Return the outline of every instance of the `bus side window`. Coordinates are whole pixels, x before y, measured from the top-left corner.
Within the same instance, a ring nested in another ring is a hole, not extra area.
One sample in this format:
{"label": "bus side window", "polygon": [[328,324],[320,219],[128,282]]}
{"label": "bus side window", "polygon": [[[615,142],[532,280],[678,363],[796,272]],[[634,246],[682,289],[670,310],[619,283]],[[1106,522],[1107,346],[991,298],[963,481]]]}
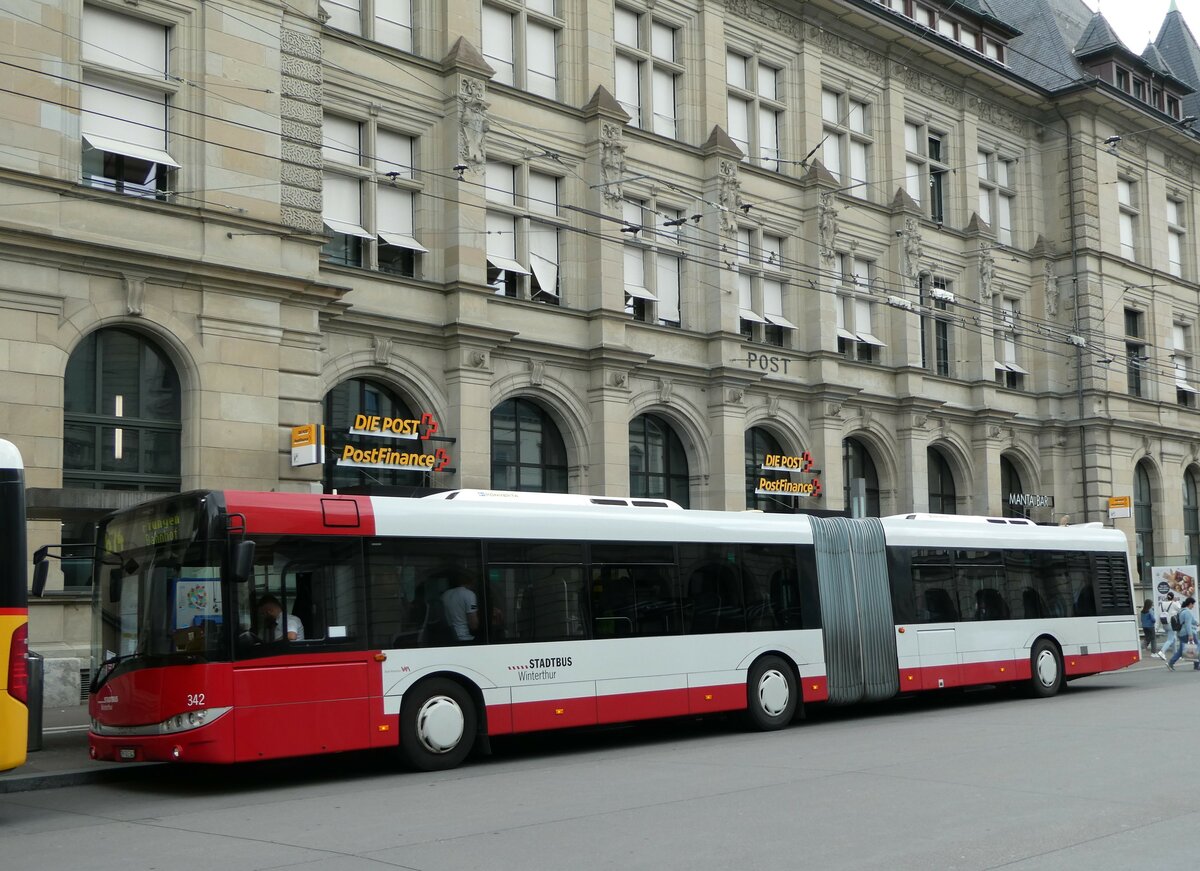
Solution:
{"label": "bus side window", "polygon": [[769,545],[741,545],[747,629],[753,631],[803,628],[795,547],[790,546]]}

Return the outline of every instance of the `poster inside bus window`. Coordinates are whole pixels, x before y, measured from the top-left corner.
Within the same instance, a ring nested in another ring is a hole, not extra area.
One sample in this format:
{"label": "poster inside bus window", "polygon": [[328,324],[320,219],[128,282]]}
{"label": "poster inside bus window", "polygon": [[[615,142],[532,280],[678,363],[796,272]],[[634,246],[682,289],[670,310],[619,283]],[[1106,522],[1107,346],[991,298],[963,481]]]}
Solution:
{"label": "poster inside bus window", "polygon": [[174,580],[174,609],[175,617],[174,626],[176,630],[201,626],[211,623],[220,624],[222,620],[220,589],[219,580],[211,578],[184,577]]}

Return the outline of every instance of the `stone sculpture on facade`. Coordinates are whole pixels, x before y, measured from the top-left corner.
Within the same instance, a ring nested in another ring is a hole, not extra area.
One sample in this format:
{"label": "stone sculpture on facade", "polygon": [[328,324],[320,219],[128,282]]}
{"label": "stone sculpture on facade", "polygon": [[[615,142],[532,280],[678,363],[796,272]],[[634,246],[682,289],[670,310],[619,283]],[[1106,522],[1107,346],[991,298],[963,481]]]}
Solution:
{"label": "stone sculpture on facade", "polygon": [[482,166],[486,159],[485,140],[489,127],[487,112],[490,104],[485,101],[485,83],[477,79],[463,78],[459,98],[459,156],[462,162],[472,167]]}
{"label": "stone sculpture on facade", "polygon": [[740,183],[737,162],[723,159],[720,163],[718,183],[718,202],[721,208],[721,220],[723,232],[733,235],[737,233],[738,227],[736,213],[740,205]]}
{"label": "stone sculpture on facade", "polygon": [[905,219],[905,225],[900,234],[902,239],[902,271],[910,279],[915,281],[918,277],[920,272],[920,261],[922,254],[922,249],[920,229],[917,219],[909,217]]}
{"label": "stone sculpture on facade", "polygon": [[625,172],[625,152],[627,147],[623,142],[623,127],[615,123],[606,122],[601,125],[600,144],[600,158],[604,198],[608,204],[613,205],[620,202],[623,196],[621,182]]}

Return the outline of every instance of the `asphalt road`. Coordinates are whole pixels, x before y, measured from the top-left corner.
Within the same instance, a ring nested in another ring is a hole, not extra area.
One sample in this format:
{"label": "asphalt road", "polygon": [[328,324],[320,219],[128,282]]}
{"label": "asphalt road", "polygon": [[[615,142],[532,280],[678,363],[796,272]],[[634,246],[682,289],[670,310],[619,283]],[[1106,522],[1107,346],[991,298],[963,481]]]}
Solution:
{"label": "asphalt road", "polygon": [[211,868],[250,869],[309,868],[324,871],[558,869],[884,868],[889,869],[1117,869],[1187,863],[1195,800],[1177,785],[1195,780],[1191,748],[1200,707],[1200,673],[1166,670],[1152,660],[1117,674],[1078,681],[1056,699],[1040,700],[987,691],[824,711],[781,733],[748,733],[735,718],[517,738],[497,743],[494,754],[448,773],[404,773],[388,755],[368,754],[227,768],[152,770],[132,781],[0,796],[0,867],[6,871]]}

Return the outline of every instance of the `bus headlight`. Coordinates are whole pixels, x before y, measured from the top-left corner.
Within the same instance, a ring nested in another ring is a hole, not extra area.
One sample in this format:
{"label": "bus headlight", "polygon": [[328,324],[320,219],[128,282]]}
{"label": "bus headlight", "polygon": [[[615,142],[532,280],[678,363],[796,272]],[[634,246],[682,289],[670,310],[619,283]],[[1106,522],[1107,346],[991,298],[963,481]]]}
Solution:
{"label": "bus headlight", "polygon": [[228,712],[232,708],[226,707],[192,710],[170,717],[159,725],[159,733],[165,735],[188,731],[205,725]]}

